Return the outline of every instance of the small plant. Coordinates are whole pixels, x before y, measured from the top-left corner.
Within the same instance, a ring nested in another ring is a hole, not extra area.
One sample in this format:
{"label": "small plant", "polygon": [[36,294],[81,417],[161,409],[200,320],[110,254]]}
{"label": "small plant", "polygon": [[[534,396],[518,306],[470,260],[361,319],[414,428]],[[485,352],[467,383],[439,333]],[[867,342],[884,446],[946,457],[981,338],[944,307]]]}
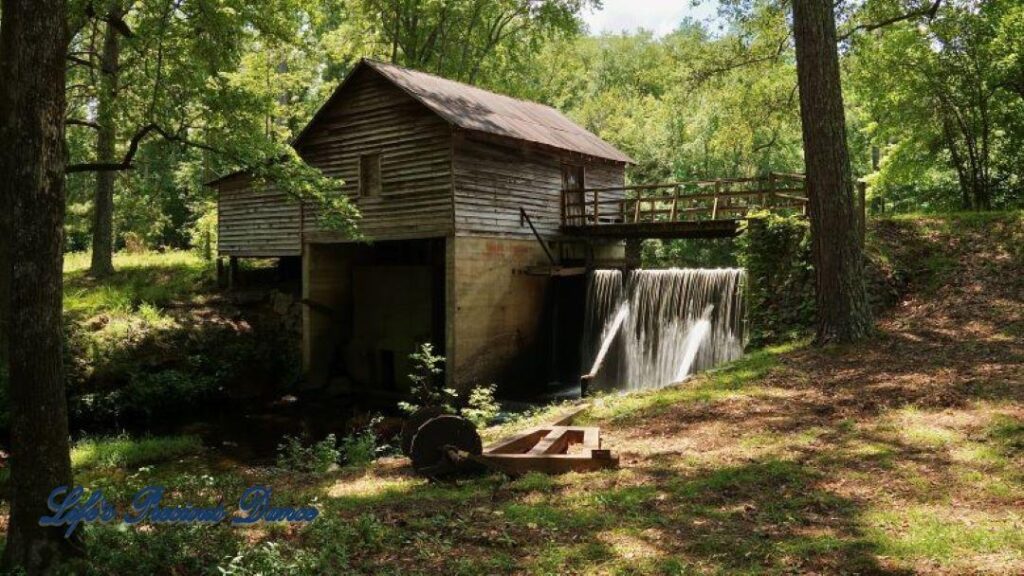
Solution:
{"label": "small plant", "polygon": [[400,401],[398,405],[402,411],[411,414],[424,407],[436,407],[453,414],[460,414],[478,427],[485,426],[498,415],[501,405],[495,400],[496,384],[475,386],[470,392],[469,396],[461,410],[455,408],[460,398],[458,392],[450,388],[446,388],[441,385],[439,376],[444,372],[441,366],[445,362],[445,357],[434,354],[433,347],[430,343],[425,343],[420,346],[419,350],[408,357],[415,363],[414,372],[408,376],[412,382],[411,392],[415,403]]}
{"label": "small plant", "polygon": [[490,423],[497,416],[500,411],[500,404],[495,400],[496,384],[485,385],[481,385],[474,387],[471,391],[468,398],[466,406],[461,410],[461,415],[478,427],[483,427]]}
{"label": "small plant", "polygon": [[414,362],[414,372],[408,376],[412,382],[411,391],[413,399],[417,403],[399,402],[399,408],[406,412],[411,413],[422,407],[441,407],[450,412],[454,412],[454,404],[457,399],[457,393],[449,388],[444,388],[440,381],[440,375],[444,373],[442,367],[446,357],[434,354],[433,344],[427,343],[422,343],[418,350],[408,357]]}
{"label": "small plant", "polygon": [[341,444],[341,451],[348,466],[363,467],[374,461],[380,451],[387,448],[386,446],[378,446],[377,438],[374,429],[381,421],[381,417],[376,417],[363,429],[343,438]]}
{"label": "small plant", "polygon": [[328,434],[324,439],[309,446],[305,446],[298,437],[286,435],[278,446],[277,467],[299,472],[323,474],[336,465],[340,459],[342,451],[338,448],[337,440],[334,434]]}

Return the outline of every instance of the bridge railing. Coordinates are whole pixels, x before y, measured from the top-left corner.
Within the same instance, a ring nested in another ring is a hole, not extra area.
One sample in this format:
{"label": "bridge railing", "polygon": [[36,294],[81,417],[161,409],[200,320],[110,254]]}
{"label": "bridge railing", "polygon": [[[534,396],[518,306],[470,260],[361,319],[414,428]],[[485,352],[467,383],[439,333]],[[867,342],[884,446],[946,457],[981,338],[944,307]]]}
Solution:
{"label": "bridge railing", "polygon": [[807,200],[803,174],[771,173],[763,177],[703,180],[618,187],[586,188],[581,190],[563,190],[561,212],[563,226],[572,227],[624,224],[675,223],[743,219],[750,211],[764,209],[807,213]]}

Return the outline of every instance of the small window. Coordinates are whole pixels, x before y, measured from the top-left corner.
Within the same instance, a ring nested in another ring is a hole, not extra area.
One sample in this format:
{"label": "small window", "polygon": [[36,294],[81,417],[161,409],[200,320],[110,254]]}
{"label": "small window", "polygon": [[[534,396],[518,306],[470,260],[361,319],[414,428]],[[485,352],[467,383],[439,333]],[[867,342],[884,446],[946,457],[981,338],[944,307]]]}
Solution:
{"label": "small window", "polygon": [[359,196],[370,197],[379,195],[381,190],[381,177],[380,154],[378,153],[360,155],[359,163]]}

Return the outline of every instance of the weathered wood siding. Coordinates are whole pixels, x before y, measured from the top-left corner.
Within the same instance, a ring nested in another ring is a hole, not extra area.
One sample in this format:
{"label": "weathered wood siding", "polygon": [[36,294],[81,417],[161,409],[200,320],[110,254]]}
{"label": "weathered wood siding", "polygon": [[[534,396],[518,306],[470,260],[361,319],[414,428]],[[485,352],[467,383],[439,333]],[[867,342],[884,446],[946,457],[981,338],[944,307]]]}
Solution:
{"label": "weathered wood siding", "polygon": [[584,165],[584,183],[586,187],[619,186],[624,185],[624,165],[582,157],[578,154],[540,149],[520,142],[498,139],[490,136],[457,131],[453,140],[454,203],[455,207],[455,233],[460,236],[483,235],[503,235],[526,236],[533,234],[528,227],[520,224],[519,207],[524,208],[542,235],[557,235],[561,217],[562,164],[567,163]]}
{"label": "weathered wood siding", "polygon": [[[368,68],[351,77],[344,88],[324,111],[317,126],[300,141],[299,153],[310,163],[329,175],[345,180],[342,192],[355,200],[362,214],[358,227],[363,235],[372,240],[401,239],[447,235],[452,229],[451,128],[449,124],[401,90]],[[358,198],[359,156],[368,153],[380,153],[381,189],[379,196]],[[333,233],[320,231],[315,210],[307,209],[306,229],[311,238],[330,239]]]}
{"label": "weathered wood siding", "polygon": [[[450,236],[530,236],[530,228],[520,225],[519,208],[524,207],[542,235],[557,235],[561,219],[562,163],[585,165],[585,187],[620,186],[624,183],[624,165],[479,133],[453,129],[447,122],[369,67],[357,71],[324,107],[311,129],[297,142],[299,155],[328,175],[345,181],[338,193],[347,195],[356,203],[362,215],[358,228],[367,240],[407,239]],[[302,239],[322,242],[347,240],[342,234],[321,228],[316,208],[308,203],[303,206],[270,187],[251,188],[248,178],[242,175],[219,182],[221,254],[240,256],[280,256],[301,254]],[[380,154],[381,189],[378,195],[358,196],[360,155]]]}
{"label": "weathered wood siding", "polygon": [[218,250],[221,255],[232,256],[271,257],[301,255],[301,234],[302,206],[298,200],[290,198],[270,185],[254,185],[248,175],[236,175],[216,185],[219,193],[218,210]]}

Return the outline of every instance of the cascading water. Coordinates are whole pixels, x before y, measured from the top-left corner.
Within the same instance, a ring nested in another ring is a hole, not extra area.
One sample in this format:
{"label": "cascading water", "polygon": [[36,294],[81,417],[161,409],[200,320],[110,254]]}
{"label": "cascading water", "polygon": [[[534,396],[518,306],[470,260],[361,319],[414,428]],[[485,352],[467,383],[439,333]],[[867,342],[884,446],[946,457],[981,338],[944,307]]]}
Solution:
{"label": "cascading water", "polygon": [[626,273],[616,270],[595,270],[588,280],[583,357],[584,365],[590,367],[590,386],[595,388],[635,390],[661,387],[681,381],[690,375],[741,356],[745,342],[743,311],[743,288],[746,276],[743,269],[667,269],[663,270],[636,270]]}

